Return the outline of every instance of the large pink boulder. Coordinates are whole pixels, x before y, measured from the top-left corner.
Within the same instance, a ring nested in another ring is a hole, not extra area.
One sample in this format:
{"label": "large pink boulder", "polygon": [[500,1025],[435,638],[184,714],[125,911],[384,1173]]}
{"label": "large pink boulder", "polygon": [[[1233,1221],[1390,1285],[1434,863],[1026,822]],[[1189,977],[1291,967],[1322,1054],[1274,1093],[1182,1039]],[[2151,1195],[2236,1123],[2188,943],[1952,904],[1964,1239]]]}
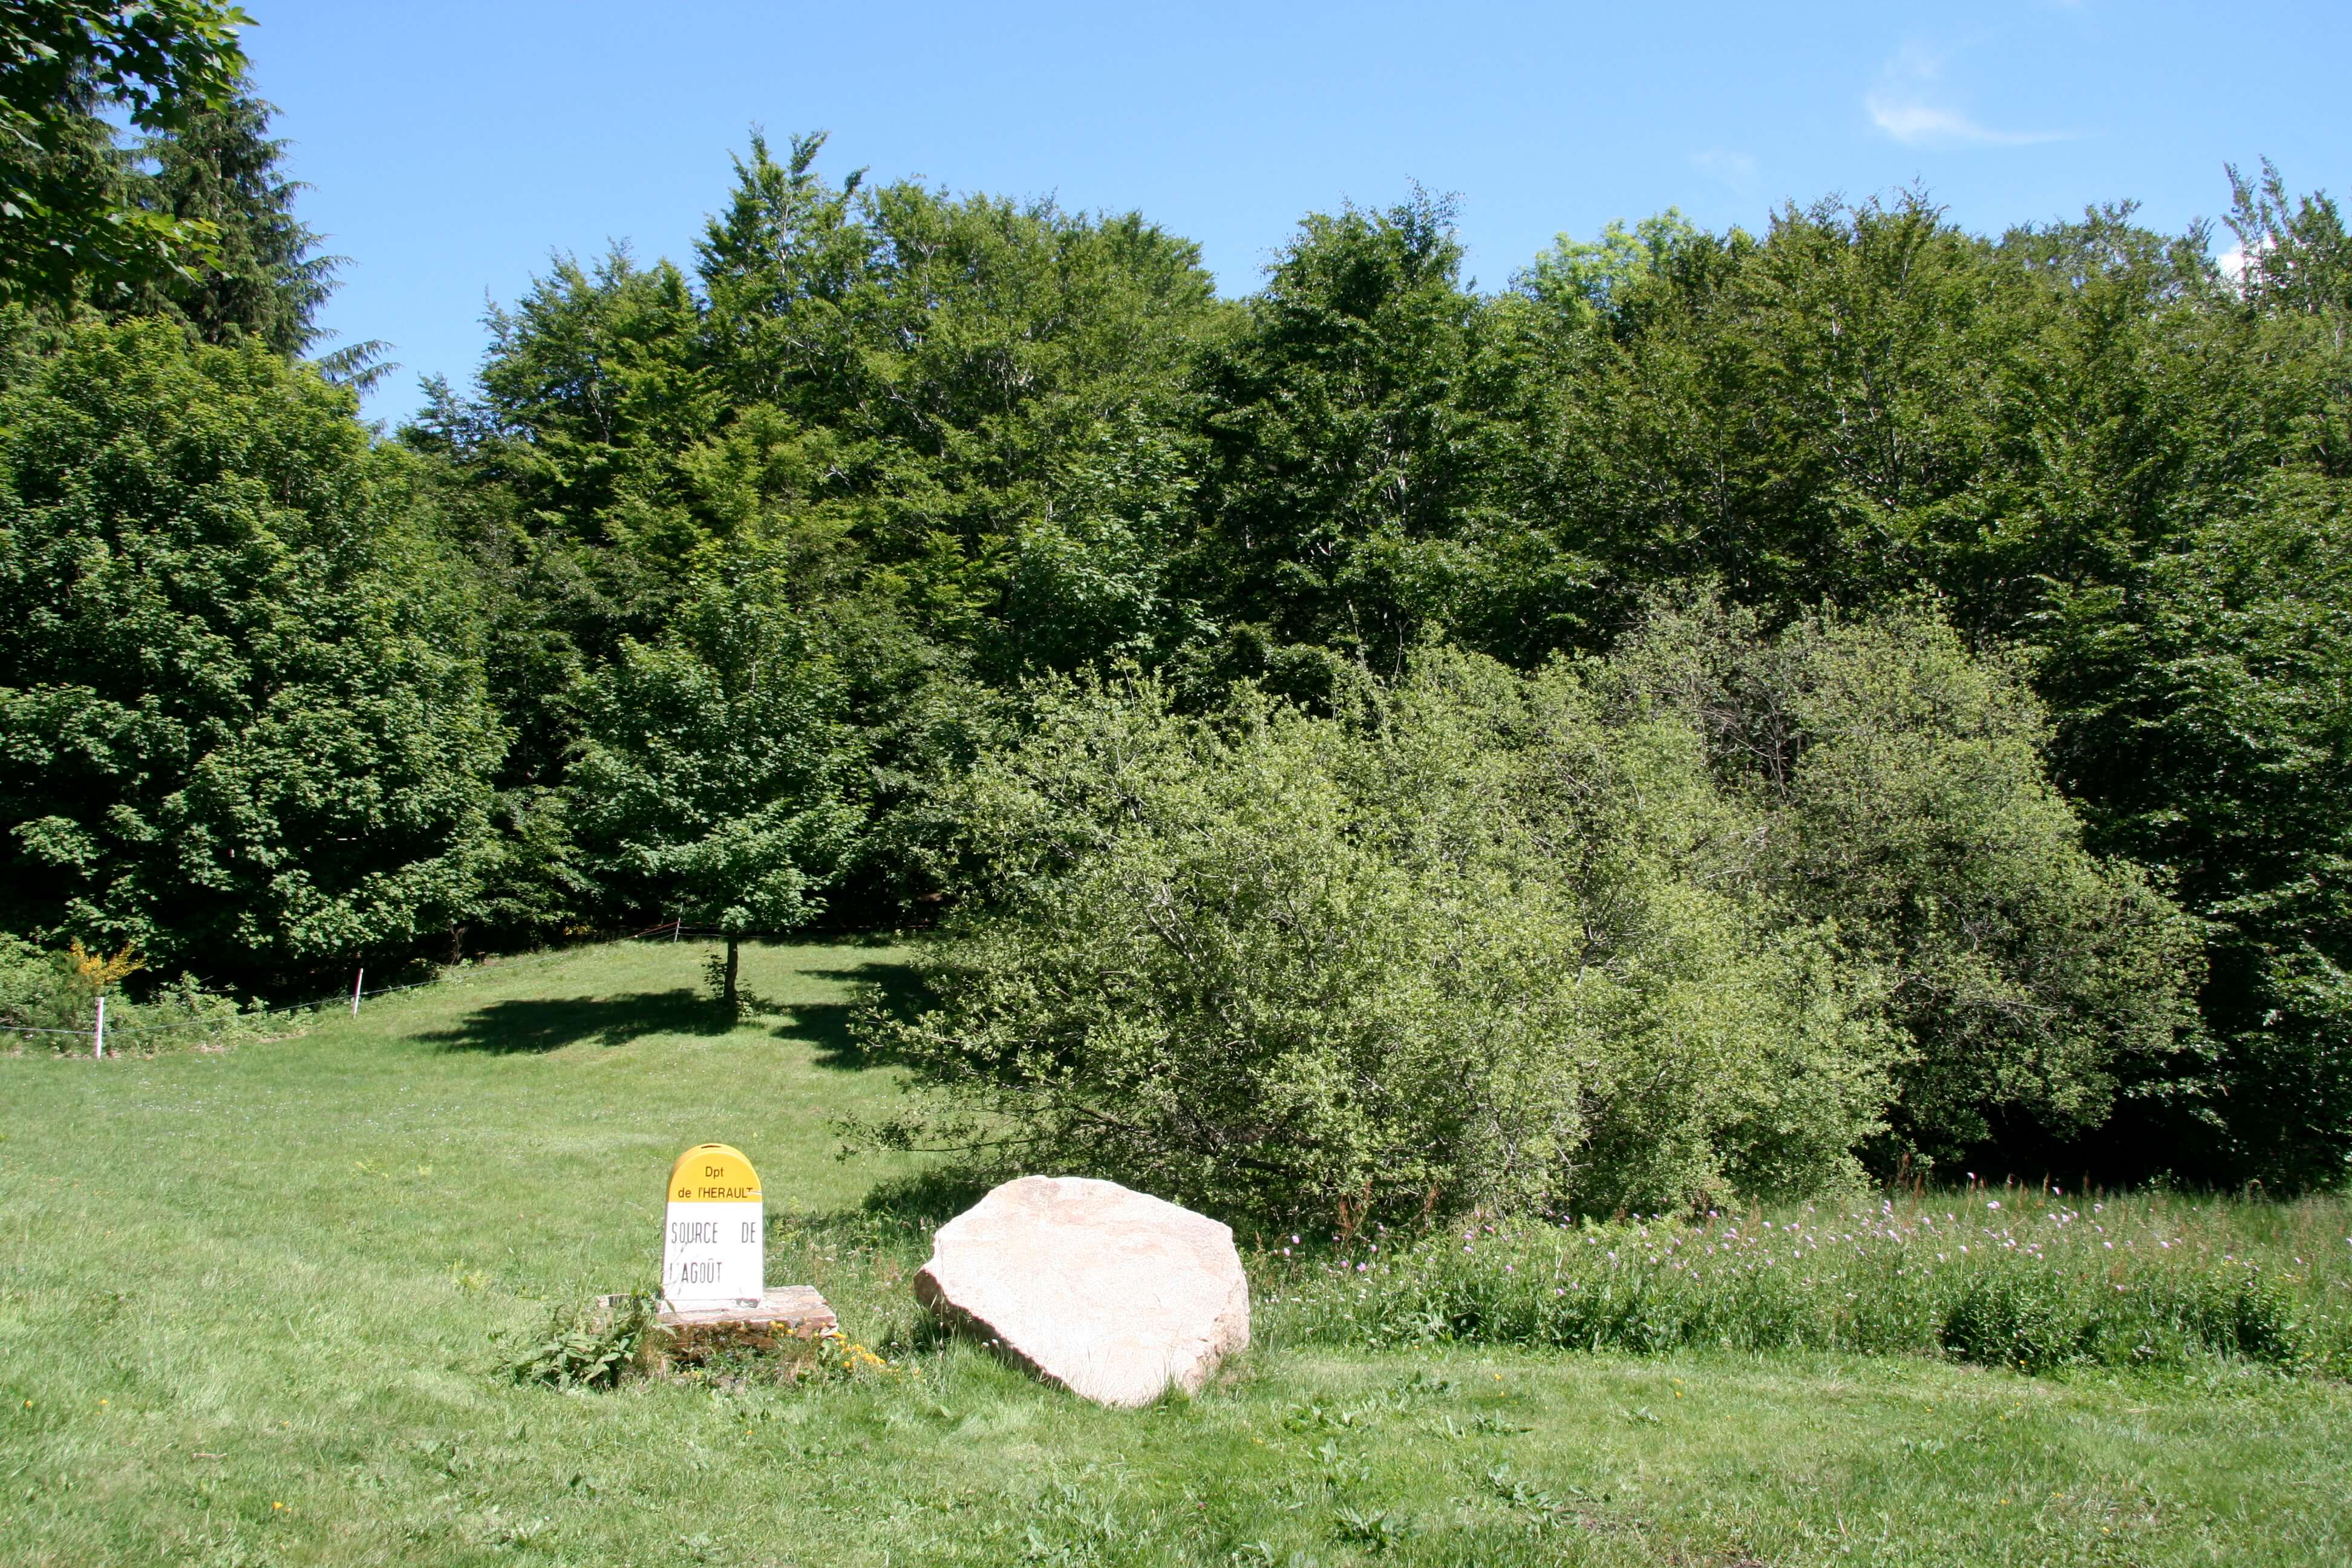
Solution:
{"label": "large pink boulder", "polygon": [[1249,1288],[1228,1226],[1165,1201],[1098,1179],[1031,1176],[1004,1184],[936,1232],[933,1256],[913,1281],[918,1299],[1038,1376],[1106,1405],[1130,1407],[1150,1404],[1171,1386],[1196,1393],[1223,1358],[1249,1342]]}

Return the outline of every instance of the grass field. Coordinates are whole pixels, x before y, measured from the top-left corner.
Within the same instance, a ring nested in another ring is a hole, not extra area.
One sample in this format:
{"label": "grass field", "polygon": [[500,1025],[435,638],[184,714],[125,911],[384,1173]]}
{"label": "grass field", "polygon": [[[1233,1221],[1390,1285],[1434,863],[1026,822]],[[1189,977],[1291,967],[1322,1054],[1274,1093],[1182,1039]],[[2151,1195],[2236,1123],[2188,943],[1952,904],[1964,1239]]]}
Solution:
{"label": "grass field", "polygon": [[[923,1339],[904,1281],[924,1253],[919,1222],[860,1204],[913,1172],[902,1160],[835,1157],[830,1116],[888,1104],[890,1078],[847,1047],[846,1000],[856,979],[888,979],[897,954],[884,946],[768,948],[746,954],[747,983],[782,1007],[730,1030],[697,990],[700,949],[649,943],[488,970],[226,1053],[112,1061],[0,1058],[0,1563],[276,1564],[1541,1563],[2338,1564],[2352,1561],[2352,1389],[2219,1358],[2165,1372],[2082,1370],[2035,1377],[1919,1356],[1684,1351],[1659,1356],[1439,1346],[1372,1352],[1321,1343],[1269,1303],[1256,1349],[1199,1399],[1115,1415],[1034,1385],[968,1348]],[[816,1283],[891,1371],[795,1388],[650,1383],[572,1394],[499,1381],[491,1334],[542,1322],[551,1305],[647,1283],[656,1270],[661,1178],[679,1148],[709,1138],[738,1143],[759,1163],[771,1201],[771,1280]]]}

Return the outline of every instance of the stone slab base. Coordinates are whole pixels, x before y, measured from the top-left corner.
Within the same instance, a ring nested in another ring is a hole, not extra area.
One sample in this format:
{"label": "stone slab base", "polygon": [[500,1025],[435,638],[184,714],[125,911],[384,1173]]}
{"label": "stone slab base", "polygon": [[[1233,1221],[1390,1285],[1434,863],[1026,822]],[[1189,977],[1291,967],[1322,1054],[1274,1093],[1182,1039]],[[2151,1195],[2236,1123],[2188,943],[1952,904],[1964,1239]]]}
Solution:
{"label": "stone slab base", "polygon": [[[839,1330],[835,1314],[814,1287],[784,1286],[767,1289],[757,1307],[734,1305],[678,1309],[664,1303],[641,1343],[639,1357],[649,1371],[659,1371],[677,1364],[698,1364],[719,1353],[732,1351],[764,1353],[798,1350]],[[625,1306],[628,1297],[606,1297],[601,1302],[609,1311]]]}

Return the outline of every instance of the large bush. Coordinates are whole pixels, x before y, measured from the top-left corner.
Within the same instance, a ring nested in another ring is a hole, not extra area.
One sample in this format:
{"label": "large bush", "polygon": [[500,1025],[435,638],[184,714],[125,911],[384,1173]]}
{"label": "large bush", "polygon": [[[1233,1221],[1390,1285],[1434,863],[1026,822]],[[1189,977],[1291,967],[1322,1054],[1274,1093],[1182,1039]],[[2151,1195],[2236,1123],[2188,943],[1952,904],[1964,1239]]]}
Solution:
{"label": "large bush", "polygon": [[1396,690],[1370,694],[1345,719],[1315,718],[1247,692],[1214,716],[1182,717],[1152,683],[1066,683],[1043,689],[1028,737],[984,757],[958,796],[976,889],[928,966],[932,1008],[879,1031],[963,1112],[897,1131],[995,1145],[1025,1168],[1093,1171],[1227,1212],[1352,1217],[1465,1205],[1665,1204],[1719,1189],[1788,1190],[1834,1181],[1877,1120],[1898,1038],[1867,1016],[1876,981],[1843,963],[1817,929],[1769,920],[1739,877],[1738,848],[1751,826],[1714,790],[1695,737],[1675,724],[1603,724],[1584,683],[1567,670],[1528,681],[1474,657],[1433,655]]}
{"label": "large bush", "polygon": [[2189,998],[2200,970],[2200,931],[2137,867],[2084,853],[2083,823],[2046,776],[2047,721],[2014,660],[1970,654],[1931,610],[1918,605],[1861,621],[1813,615],[1769,637],[1753,616],[1705,601],[1654,608],[1604,675],[1634,711],[1662,704],[1705,738],[1717,779],[1759,815],[1759,872],[1793,917],[1834,925],[1840,948],[1885,978],[1885,1016],[1913,1045],[1897,1076],[1885,1155],[1948,1160],[1997,1137],[2013,1151],[2051,1145],[2102,1123],[2121,1088],[2160,1077],[2196,1032]]}
{"label": "large bush", "polygon": [[1024,1168],[1091,1171],[1237,1213],[1340,1218],[1473,1205],[1601,1211],[1817,1190],[1850,1178],[1860,1160],[1966,1147],[2000,1115],[2095,1121],[2112,1096],[2117,1058],[2171,1049],[2189,940],[2177,913],[2139,878],[2094,860],[2036,763],[2037,710],[2008,672],[1968,658],[1943,626],[1921,613],[1859,627],[1809,622],[1775,639],[1730,616],[1663,613],[1621,658],[1517,676],[1479,657],[1429,648],[1394,687],[1366,682],[1335,717],[1316,717],[1246,689],[1214,713],[1185,716],[1149,680],[1045,686],[1026,737],[988,752],[952,799],[969,852],[970,897],[928,963],[929,1008],[875,1030],[946,1098],[895,1132],[992,1150]]}
{"label": "large bush", "polygon": [[405,522],[404,458],[373,448],[348,395],[259,349],[195,346],[175,324],[77,328],[0,397],[0,927],[49,942],[136,943],[159,965],[252,983],[293,976],[445,932],[467,916],[487,835],[487,779],[504,741],[486,707],[470,621],[446,562]]}

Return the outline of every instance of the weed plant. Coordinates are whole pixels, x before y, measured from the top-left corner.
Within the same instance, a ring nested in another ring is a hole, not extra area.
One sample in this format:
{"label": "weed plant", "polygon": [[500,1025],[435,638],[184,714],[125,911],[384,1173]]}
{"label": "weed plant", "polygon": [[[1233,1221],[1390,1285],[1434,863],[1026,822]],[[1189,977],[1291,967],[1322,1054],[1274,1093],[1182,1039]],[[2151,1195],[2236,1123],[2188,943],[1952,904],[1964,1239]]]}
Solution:
{"label": "weed plant", "polygon": [[2352,1372],[2352,1211],[2338,1198],[2275,1205],[2154,1195],[2078,1197],[2012,1184],[1940,1193],[1915,1191],[1864,1203],[1570,1224],[1477,1219],[1423,1234],[1336,1237],[1330,1253],[1312,1259],[1277,1245],[1265,1260],[1280,1324],[1307,1342],[1364,1347],[1454,1342],[1660,1352],[1691,1348],[1921,1353],[2037,1373],[2076,1364],[2176,1367],[2218,1354],[2293,1372],[2341,1377]]}
{"label": "weed plant", "polygon": [[551,1309],[546,1327],[540,1332],[505,1335],[499,1371],[512,1381],[564,1389],[615,1386],[635,1363],[656,1304],[651,1294],[632,1294],[614,1308],[597,1303]]}

